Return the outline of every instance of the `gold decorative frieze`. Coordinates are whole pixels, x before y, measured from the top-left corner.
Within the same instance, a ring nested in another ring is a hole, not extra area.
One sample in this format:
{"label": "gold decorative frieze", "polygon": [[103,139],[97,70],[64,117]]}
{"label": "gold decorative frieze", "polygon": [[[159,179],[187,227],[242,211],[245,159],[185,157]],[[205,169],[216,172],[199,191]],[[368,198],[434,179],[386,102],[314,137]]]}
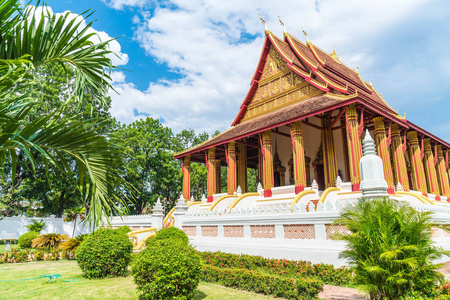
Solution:
{"label": "gold decorative frieze", "polygon": [[265,99],[261,99],[260,101],[251,102],[248,108],[245,116],[242,120],[242,122],[252,119],[271,112],[304,100],[323,93],[322,91],[310,85],[306,81],[298,87],[295,86],[288,90],[279,93]]}

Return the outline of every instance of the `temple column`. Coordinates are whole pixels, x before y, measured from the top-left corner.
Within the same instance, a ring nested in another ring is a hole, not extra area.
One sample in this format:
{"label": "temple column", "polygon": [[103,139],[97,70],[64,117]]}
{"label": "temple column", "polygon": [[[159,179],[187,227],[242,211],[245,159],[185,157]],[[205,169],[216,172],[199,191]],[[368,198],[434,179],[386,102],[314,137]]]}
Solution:
{"label": "temple column", "polygon": [[355,104],[350,104],[346,109],[345,113],[346,117],[347,140],[349,161],[350,169],[350,179],[352,186],[352,191],[359,191],[360,189],[361,175],[359,162],[362,156],[362,149],[359,131],[358,116]]}
{"label": "temple column", "polygon": [[292,122],[291,133],[291,137],[293,149],[293,160],[294,170],[295,190],[296,195],[305,189],[306,185],[306,170],[305,163],[304,148],[302,126],[302,121],[298,121],[293,123]]}
{"label": "temple column", "polygon": [[227,188],[228,195],[233,195],[236,191],[237,187],[236,172],[236,160],[235,143],[236,142],[232,141],[228,144],[227,152],[228,176],[228,190]]}
{"label": "temple column", "polygon": [[272,189],[274,185],[273,161],[273,157],[271,139],[271,131],[267,129],[262,135],[262,144],[263,166],[263,177],[264,197],[272,197]]}
{"label": "temple column", "polygon": [[239,144],[238,168],[238,186],[240,186],[242,191],[242,193],[246,193],[248,189],[247,188],[247,149],[246,145]]}
{"label": "temple column", "polygon": [[375,139],[377,147],[378,156],[380,156],[382,160],[383,164],[384,173],[385,179],[388,185],[388,189],[387,191],[390,195],[395,193],[393,177],[391,163],[386,136],[385,130],[384,117],[377,117],[373,119],[375,127]]}
{"label": "temple column", "polygon": [[450,187],[448,178],[445,164],[446,164],[444,157],[443,151],[441,145],[437,145],[437,170],[439,185],[440,185],[441,195],[443,195],[448,198],[450,197]]}
{"label": "temple column", "polygon": [[[391,129],[391,147],[393,155],[394,173],[397,180],[401,184],[404,191],[409,191],[409,182],[407,169],[404,154],[404,150],[402,142],[399,128],[397,124],[392,124]],[[406,141],[403,142],[406,143]]]}
{"label": "temple column", "polygon": [[183,158],[182,165],[183,185],[183,189],[182,194],[183,192],[183,198],[187,201],[189,201],[191,197],[190,194],[191,194],[190,175],[191,168],[190,167],[190,159],[191,157],[192,156],[188,155]]}
{"label": "temple column", "polygon": [[[258,176],[258,180],[263,186],[263,163],[262,148],[260,148],[258,150],[258,164],[257,168]],[[260,146],[262,147],[262,145]]]}
{"label": "temple column", "polygon": [[215,172],[216,178],[215,180],[216,184],[215,193],[221,193],[221,161],[220,159],[216,159],[215,162]]}
{"label": "temple column", "polygon": [[213,148],[208,149],[207,160],[207,170],[208,174],[207,181],[207,202],[213,202],[213,196],[215,192],[216,186],[216,181],[215,154],[215,147],[211,147]]}
{"label": "temple column", "polygon": [[323,127],[322,136],[323,153],[324,171],[324,177],[325,189],[330,187],[334,187],[337,175],[336,155],[335,154],[334,144],[333,131],[329,128],[331,124],[330,115],[326,115],[322,121],[322,129]]}
{"label": "temple column", "polygon": [[431,147],[430,139],[428,138],[427,138],[423,140],[424,146],[424,157],[425,171],[426,179],[428,186],[428,191],[433,194],[436,195],[436,200],[440,200],[439,194],[440,196],[439,188],[436,171],[434,157]]}
{"label": "temple column", "polygon": [[427,189],[425,175],[421,155],[417,133],[416,131],[411,131],[407,133],[410,147],[409,148],[411,160],[411,168],[413,180],[413,186],[416,191],[420,191],[423,195],[427,196]]}

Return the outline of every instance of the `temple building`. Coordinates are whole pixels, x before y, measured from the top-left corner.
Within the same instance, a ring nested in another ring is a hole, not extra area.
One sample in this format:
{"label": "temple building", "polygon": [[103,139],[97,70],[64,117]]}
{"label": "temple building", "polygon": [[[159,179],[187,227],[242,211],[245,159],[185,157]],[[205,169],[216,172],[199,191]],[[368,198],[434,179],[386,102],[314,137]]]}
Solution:
{"label": "temple building", "polygon": [[[377,152],[382,160],[389,194],[398,196],[402,194],[423,203],[443,205],[450,196],[448,172],[448,159],[450,144],[428,132],[399,115],[381,96],[370,83],[365,82],[356,70],[349,68],[340,61],[335,51],[330,54],[322,50],[307,39],[306,44],[285,31],[283,40],[267,30],[260,58],[251,82],[250,88],[237,114],[229,129],[205,142],[175,155],[181,162],[183,173],[183,197],[187,200],[191,199],[190,180],[190,162],[206,163],[208,172],[207,203],[202,203],[209,211],[220,203],[222,208],[232,208],[237,206],[239,201],[246,202],[248,207],[261,202],[285,200],[289,203],[300,194],[311,194],[310,201],[322,199],[323,204],[331,192],[356,196],[361,194],[360,188],[361,176],[359,162],[362,156],[362,144],[363,132],[367,129],[376,142]],[[259,186],[258,193],[248,193],[247,168],[255,169]],[[220,193],[220,167],[227,167],[227,193]]]}

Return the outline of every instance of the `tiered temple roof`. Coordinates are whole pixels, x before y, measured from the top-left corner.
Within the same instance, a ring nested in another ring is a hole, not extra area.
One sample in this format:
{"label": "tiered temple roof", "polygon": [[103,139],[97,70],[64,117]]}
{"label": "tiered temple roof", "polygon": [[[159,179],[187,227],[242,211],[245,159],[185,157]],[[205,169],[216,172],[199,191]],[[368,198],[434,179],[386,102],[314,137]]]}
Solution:
{"label": "tiered temple roof", "polygon": [[[311,116],[338,109],[352,103],[358,103],[362,112],[361,117],[363,122],[376,115],[381,115],[388,121],[396,123],[402,128],[416,130],[424,137],[428,137],[440,144],[446,149],[450,149],[450,144],[438,138],[403,118],[390,106],[386,102],[371,84],[367,83],[362,79],[357,70],[353,70],[340,62],[335,52],[329,54],[317,47],[307,39],[306,45],[285,31],[283,40],[274,35],[270,31],[266,31],[266,37],[257,68],[251,82],[249,90],[230,129],[207,141],[175,155],[175,159],[190,155],[192,161],[204,162],[207,149],[225,144],[231,141],[251,136],[276,127],[291,123],[297,120],[303,120]],[[278,76],[279,80],[275,85],[273,79]]]}

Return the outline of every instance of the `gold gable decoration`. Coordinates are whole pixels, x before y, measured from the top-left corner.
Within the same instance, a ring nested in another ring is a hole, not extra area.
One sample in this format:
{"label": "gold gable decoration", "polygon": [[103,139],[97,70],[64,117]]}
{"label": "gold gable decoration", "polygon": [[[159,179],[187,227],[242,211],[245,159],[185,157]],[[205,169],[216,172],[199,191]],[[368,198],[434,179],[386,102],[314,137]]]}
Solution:
{"label": "gold gable decoration", "polygon": [[247,112],[241,122],[249,120],[304,100],[322,93],[323,92],[309,84],[301,77],[288,68],[286,63],[272,45],[269,51],[258,87],[253,97],[248,106]]}

